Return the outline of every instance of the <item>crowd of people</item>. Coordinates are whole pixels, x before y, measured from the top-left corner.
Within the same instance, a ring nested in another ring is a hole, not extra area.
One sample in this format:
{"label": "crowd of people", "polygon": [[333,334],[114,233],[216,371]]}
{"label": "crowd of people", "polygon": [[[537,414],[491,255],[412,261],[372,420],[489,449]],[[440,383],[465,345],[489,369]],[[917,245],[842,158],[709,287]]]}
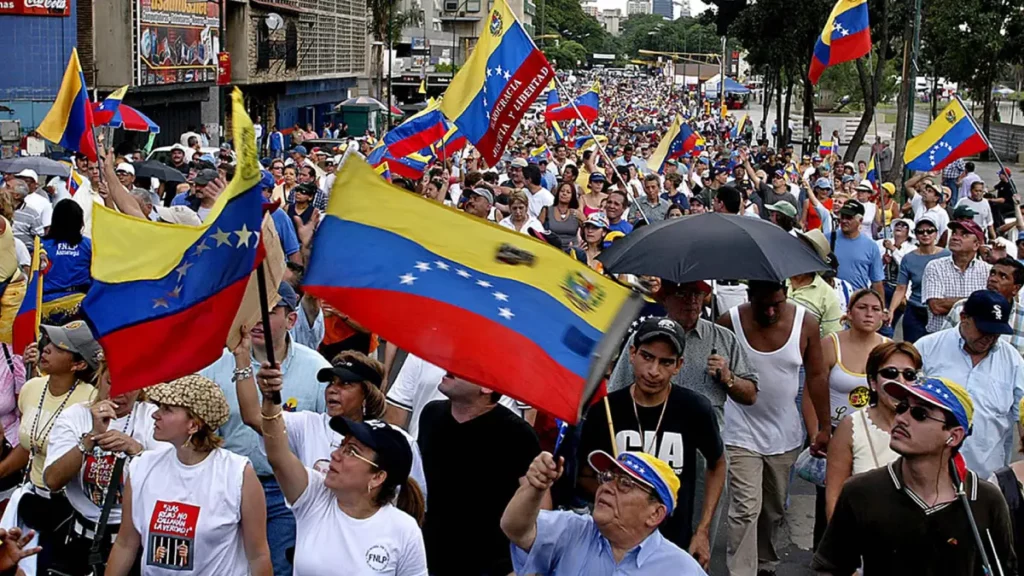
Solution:
{"label": "crowd of people", "polygon": [[[44,181],[31,169],[5,175],[0,194],[0,349],[1,489],[0,574],[129,575],[309,575],[704,574],[724,547],[724,575],[773,575],[781,560],[778,537],[795,475],[816,485],[813,570],[829,574],[981,574],[983,556],[1002,574],[1014,574],[1024,539],[1024,467],[1012,463],[1024,396],[1024,312],[1017,304],[1024,268],[1017,256],[1024,220],[1006,171],[990,192],[969,162],[890,184],[871,177],[866,167],[755,140],[753,124],[710,113],[700,100],[653,77],[603,78],[599,120],[551,129],[540,111],[524,118],[499,165],[487,167],[472,146],[431,160],[419,178],[391,177],[394,185],[482,220],[554,245],[601,274],[601,252],[651,224],[710,212],[769,221],[807,244],[828,266],[783,282],[674,281],[648,276],[614,275],[650,298],[607,370],[607,393],[578,426],[566,426],[520,402],[399,349],[333,306],[302,291],[313,237],[346,156],[368,156],[376,141],[326,127],[326,135],[346,140],[338,148],[305,148],[313,127],[268,131],[260,183],[288,266],[267,323],[241,327],[236,345],[200,373],[114,397],[104,354],[81,315],[80,303],[91,286],[91,218],[96,203],[142,219],[187,226],[201,226],[236,171],[234,150],[225,143],[217,156],[203,152],[202,134],[185,134],[165,162],[186,180],[178,185],[136,175],[133,151],[101,150],[101,162],[75,158],[72,178]],[[25,296],[36,239],[44,261],[41,338],[23,350],[11,349],[12,320]],[[654,152],[678,114],[702,137],[684,153],[659,162]],[[967,473],[950,474],[950,463],[963,460]],[[715,546],[724,521],[725,546]]]}

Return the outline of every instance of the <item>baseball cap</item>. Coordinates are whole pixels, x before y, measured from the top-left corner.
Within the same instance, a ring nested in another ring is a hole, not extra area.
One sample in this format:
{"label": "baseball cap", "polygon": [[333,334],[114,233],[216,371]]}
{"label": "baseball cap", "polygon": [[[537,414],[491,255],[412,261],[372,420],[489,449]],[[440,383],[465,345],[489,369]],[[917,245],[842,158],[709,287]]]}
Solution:
{"label": "baseball cap", "polygon": [[935,218],[927,213],[923,214],[914,221],[914,225],[915,229],[923,222],[927,222],[934,226],[938,226]]}
{"label": "baseball cap", "polygon": [[607,229],[609,228],[609,224],[607,218],[603,212],[596,212],[589,215],[583,226],[593,226],[598,228]]}
{"label": "baseball cap", "polygon": [[202,170],[195,176],[194,183],[198,185],[206,185],[220,176],[217,170],[207,168]]}
{"label": "baseball cap", "polygon": [[814,185],[815,188],[826,189],[832,190],[832,185],[830,180],[826,178],[819,178]]}
{"label": "baseball cap", "polygon": [[977,223],[970,219],[964,220],[954,220],[947,225],[947,228],[951,230],[960,229],[967,233],[975,235],[981,244],[985,243],[985,233]]}
{"label": "baseball cap", "polygon": [[842,178],[842,182],[845,183],[854,181],[856,179],[851,175],[844,175]]}
{"label": "baseball cap", "polygon": [[299,145],[292,149],[292,153],[297,153],[304,156],[307,155],[307,150],[303,145]]}
{"label": "baseball cap", "polygon": [[266,170],[261,170],[261,177],[259,185],[260,189],[273,188],[277,185],[274,177],[272,173]]}
{"label": "baseball cap", "polygon": [[634,336],[634,343],[637,345],[644,344],[660,338],[667,340],[669,344],[673,347],[677,355],[682,355],[685,345],[685,335],[681,326],[675,321],[666,317],[651,317],[644,320],[636,330]]}
{"label": "baseball cap", "polygon": [[888,192],[890,196],[895,195],[896,191],[895,185],[890,182],[885,182],[880,185],[884,190]]}
{"label": "baseball cap", "polygon": [[1009,322],[1011,315],[1011,304],[1007,299],[997,292],[989,290],[977,290],[969,296],[962,309],[963,313],[972,318],[979,331],[986,334],[1012,334],[1013,330]]}
{"label": "baseball cap", "polygon": [[528,164],[526,160],[517,157],[512,160],[510,166],[512,167],[525,168]]}
{"label": "baseball cap", "polygon": [[154,205],[154,209],[161,221],[166,223],[195,226],[202,226],[202,221],[198,214],[187,206],[179,205],[168,207]]}
{"label": "baseball cap", "polygon": [[294,289],[286,282],[282,281],[279,285],[278,290],[279,300],[275,307],[280,306],[286,307],[289,311],[293,311],[297,310],[299,298]]}
{"label": "baseball cap", "polygon": [[666,516],[670,516],[674,510],[680,483],[678,477],[668,464],[652,455],[640,452],[622,452],[617,459],[604,451],[598,450],[591,453],[588,458],[589,465],[598,473],[610,471],[614,468],[652,490],[666,507]]}
{"label": "baseball cap", "polygon": [[349,360],[336,359],[331,366],[320,369],[317,373],[317,380],[320,382],[332,382],[336,377],[343,382],[362,382],[367,381],[376,386],[380,386],[382,379],[380,374],[370,366],[361,362],[353,362]]}
{"label": "baseball cap", "polygon": [[821,162],[822,160],[823,159],[819,156],[817,155],[813,155],[811,159],[812,162]]}
{"label": "baseball cap", "polygon": [[783,214],[791,218],[795,218],[797,215],[797,210],[789,201],[781,200],[773,204],[764,205],[767,210],[778,212]]}
{"label": "baseball cap", "polygon": [[232,150],[232,146],[229,142],[224,142],[220,144],[220,149],[228,151]]}
{"label": "baseball cap", "polygon": [[38,175],[35,170],[29,169],[25,169],[16,174],[16,177],[21,178],[27,178],[32,180],[38,183],[39,179]]}
{"label": "baseball cap", "polygon": [[135,170],[132,164],[126,162],[122,162],[116,166],[115,172],[123,172],[135,175]]}
{"label": "baseball cap", "polygon": [[953,213],[953,220],[969,219],[973,218],[977,213],[970,207],[966,205],[962,205],[957,207],[956,207]]}
{"label": "baseball cap", "polygon": [[486,188],[482,187],[477,187],[470,190],[466,193],[468,194],[480,196],[486,199],[489,204],[493,204],[494,200],[492,192]]}
{"label": "baseball cap", "polygon": [[103,351],[84,321],[74,321],[60,326],[41,325],[40,328],[54,346],[66,351],[79,354],[93,370],[98,367],[99,354]]}
{"label": "baseball cap", "polygon": [[341,416],[335,416],[329,420],[330,427],[335,431],[344,436],[351,436],[377,453],[375,465],[401,484],[407,479],[411,470],[413,457],[409,442],[403,434],[388,424],[377,420],[373,420],[362,422],[356,422]]}
{"label": "baseball cap", "polygon": [[839,212],[842,216],[842,214],[863,216],[865,213],[865,209],[862,203],[855,199],[848,199]]}
{"label": "baseball cap", "polygon": [[862,192],[873,193],[874,190],[868,181],[864,180],[859,183],[854,189],[858,192]]}
{"label": "baseball cap", "polygon": [[594,172],[589,175],[588,182],[606,182],[607,180],[604,174],[600,172]]}
{"label": "baseball cap", "polygon": [[897,381],[888,381],[883,386],[883,390],[897,400],[902,400],[912,395],[936,407],[948,412],[954,416],[960,426],[966,430],[967,435],[970,435],[974,409],[972,400],[966,390],[958,384],[946,378],[938,377],[930,377],[919,382],[915,385],[906,385]]}

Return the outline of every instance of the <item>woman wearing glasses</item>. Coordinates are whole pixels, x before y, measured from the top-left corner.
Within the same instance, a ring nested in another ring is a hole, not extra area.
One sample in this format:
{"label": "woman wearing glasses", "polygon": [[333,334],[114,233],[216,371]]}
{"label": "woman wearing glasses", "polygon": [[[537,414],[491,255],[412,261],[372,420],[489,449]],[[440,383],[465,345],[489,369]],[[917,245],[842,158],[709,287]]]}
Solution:
{"label": "woman wearing glasses", "polygon": [[[888,309],[894,311],[903,303],[905,296],[907,305],[903,318],[903,336],[905,341],[913,343],[926,334],[925,329],[928,319],[928,307],[921,299],[924,270],[929,261],[951,254],[948,250],[937,246],[939,233],[936,223],[926,214],[916,220],[915,227],[915,236],[918,248],[904,255],[900,263],[897,284]],[[910,294],[907,298],[908,283],[910,287]]]}
{"label": "woman wearing glasses", "polygon": [[851,476],[883,466],[895,460],[899,456],[889,448],[889,435],[896,412],[896,401],[882,389],[882,384],[888,381],[895,381],[910,385],[917,381],[917,374],[922,365],[921,356],[911,343],[904,342],[886,342],[875,347],[868,356],[865,368],[867,384],[869,388],[868,405],[853,412],[839,423],[830,442],[827,462],[825,499],[826,503],[826,516],[830,519],[844,482]]}

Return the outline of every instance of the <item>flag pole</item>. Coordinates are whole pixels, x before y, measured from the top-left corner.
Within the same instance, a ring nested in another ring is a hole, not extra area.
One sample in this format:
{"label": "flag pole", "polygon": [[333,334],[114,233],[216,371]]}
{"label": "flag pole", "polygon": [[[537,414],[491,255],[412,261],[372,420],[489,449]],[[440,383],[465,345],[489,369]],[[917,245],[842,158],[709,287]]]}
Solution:
{"label": "flag pole", "polygon": [[[261,318],[264,337],[264,345],[267,361],[271,366],[275,365],[273,342],[270,321],[270,313],[268,309],[268,290],[266,284],[266,277],[263,264],[261,261],[256,269],[257,273],[257,277],[258,293],[260,301]],[[273,403],[278,405],[282,404],[282,398],[279,390],[271,393],[270,398]]]}
{"label": "flag pole", "polygon": [[[597,140],[596,136],[591,128],[589,123],[585,120],[575,104],[575,99],[571,99],[570,103],[579,120],[584,126],[593,141],[600,155],[605,161],[610,168],[615,169],[614,164],[607,155],[603,148]],[[628,190],[624,190],[626,195],[639,212],[645,223],[650,224],[650,221],[637,200]],[[554,79],[556,83],[556,89],[560,89],[563,93],[566,92],[563,85],[555,74]]]}
{"label": "flag pole", "polygon": [[978,552],[979,558],[982,564],[983,572],[986,576],[991,576],[993,573],[989,559],[967,496],[964,489],[965,481],[960,475],[955,462],[954,458],[950,458],[948,462],[949,469],[954,485],[955,491],[965,510]]}
{"label": "flag pole", "polygon": [[[41,323],[43,294],[44,272],[42,265],[42,250],[39,236],[35,236],[33,243],[33,264],[35,268],[32,272],[36,273],[37,279],[36,294],[26,294],[25,297],[30,297],[35,299],[34,321],[34,329],[35,341],[37,345],[41,338]],[[26,373],[30,375],[35,368],[26,364]],[[38,359],[36,362],[31,364],[38,364]],[[37,352],[42,352],[37,349]]]}
{"label": "flag pole", "polygon": [[992,153],[996,161],[1000,168],[1006,176],[1015,196],[1017,195],[1017,189],[1013,180],[1009,172],[1001,160],[996,149],[992,144],[988,137],[977,123],[958,94],[954,94],[954,97],[965,112],[966,116],[976,130],[981,136],[987,147]]}

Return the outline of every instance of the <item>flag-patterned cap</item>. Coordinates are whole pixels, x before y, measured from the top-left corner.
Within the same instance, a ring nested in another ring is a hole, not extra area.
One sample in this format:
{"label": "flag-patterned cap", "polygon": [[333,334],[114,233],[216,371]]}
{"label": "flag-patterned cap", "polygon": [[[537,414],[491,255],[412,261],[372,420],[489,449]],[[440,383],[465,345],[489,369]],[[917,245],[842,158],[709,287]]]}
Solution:
{"label": "flag-patterned cap", "polygon": [[934,406],[951,413],[965,430],[970,436],[974,410],[973,403],[967,391],[960,385],[946,378],[930,377],[913,385],[908,385],[895,381],[887,381],[883,387],[884,391],[897,400],[902,400],[912,395]]}
{"label": "flag-patterned cap", "polygon": [[622,452],[617,459],[604,451],[596,450],[589,455],[588,460],[592,468],[599,473],[617,468],[642,484],[653,490],[667,509],[666,516],[671,515],[677,503],[677,495],[680,485],[678,477],[669,465],[663,461],[649,454],[638,452]]}

